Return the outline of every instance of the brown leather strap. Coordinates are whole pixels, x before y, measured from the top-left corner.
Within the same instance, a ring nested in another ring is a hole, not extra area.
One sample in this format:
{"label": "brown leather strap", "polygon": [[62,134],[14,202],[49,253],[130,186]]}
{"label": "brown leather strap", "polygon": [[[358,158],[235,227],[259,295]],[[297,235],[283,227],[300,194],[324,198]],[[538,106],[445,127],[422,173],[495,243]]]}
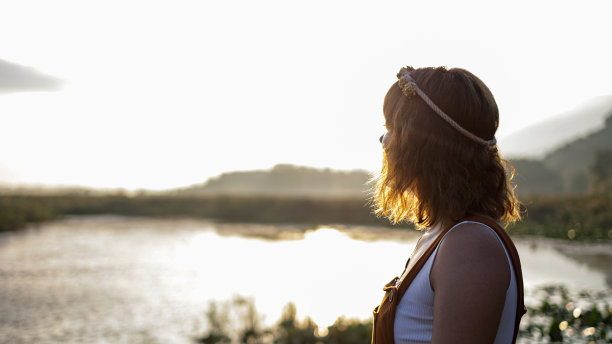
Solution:
{"label": "brown leather strap", "polygon": [[453,226],[450,226],[440,233],[408,272],[399,285],[396,285],[398,278],[397,276],[384,286],[383,290],[385,293],[380,305],[375,308],[373,314],[373,321],[372,344],[393,344],[394,340],[394,326],[395,312],[399,301],[406,291],[408,287],[412,282],[427,260],[431,255],[444,235]]}
{"label": "brown leather strap", "polygon": [[455,224],[452,224],[443,230],[435,239],[426,250],[421,257],[420,256],[414,265],[408,272],[404,278],[400,283],[398,290],[398,299],[401,299],[412,282],[416,277],[422,268],[436,248],[444,236]]}

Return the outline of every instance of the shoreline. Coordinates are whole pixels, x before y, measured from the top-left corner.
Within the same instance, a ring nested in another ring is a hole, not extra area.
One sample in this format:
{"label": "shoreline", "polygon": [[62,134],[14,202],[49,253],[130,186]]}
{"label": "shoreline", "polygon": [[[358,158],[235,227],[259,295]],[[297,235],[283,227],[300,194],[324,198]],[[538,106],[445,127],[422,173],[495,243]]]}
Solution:
{"label": "shoreline", "polygon": [[[331,223],[279,222],[256,222],[230,221],[211,218],[183,215],[156,216],[144,215],[133,215],[107,213],[103,214],[67,214],[44,220],[28,222],[21,226],[10,230],[0,231],[0,233],[14,233],[22,230],[60,221],[83,219],[91,218],[95,219],[124,220],[129,219],[151,221],[185,221],[212,225],[217,228],[220,235],[238,235],[246,237],[256,237],[264,239],[279,240],[291,238],[300,239],[306,232],[326,228],[332,228],[348,235],[354,239],[368,241],[388,240],[411,241],[420,236],[421,231],[405,226],[393,226],[335,222]],[[559,248],[569,255],[579,256],[584,253],[575,246],[586,245],[597,250],[597,254],[612,256],[612,251],[610,247],[612,239],[575,239],[551,237],[534,234],[513,233],[512,228],[507,229],[511,238],[516,242],[528,242],[534,244],[548,244]]]}

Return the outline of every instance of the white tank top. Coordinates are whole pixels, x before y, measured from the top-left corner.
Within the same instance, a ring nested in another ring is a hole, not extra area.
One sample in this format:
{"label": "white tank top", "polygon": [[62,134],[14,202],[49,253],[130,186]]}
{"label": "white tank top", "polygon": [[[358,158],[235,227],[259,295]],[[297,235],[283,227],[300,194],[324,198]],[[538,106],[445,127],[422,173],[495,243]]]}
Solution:
{"label": "white tank top", "polygon": [[[431,343],[433,327],[434,292],[430,284],[430,274],[431,268],[441,242],[448,233],[462,223],[477,223],[496,233],[493,229],[479,222],[465,221],[452,227],[445,235],[417,275],[406,291],[396,309],[394,328],[394,344],[400,344]],[[496,234],[506,254],[510,269],[511,277],[500,322],[494,344],[504,344],[511,343],[513,338],[517,303],[517,286],[515,272],[508,252],[500,238]]]}

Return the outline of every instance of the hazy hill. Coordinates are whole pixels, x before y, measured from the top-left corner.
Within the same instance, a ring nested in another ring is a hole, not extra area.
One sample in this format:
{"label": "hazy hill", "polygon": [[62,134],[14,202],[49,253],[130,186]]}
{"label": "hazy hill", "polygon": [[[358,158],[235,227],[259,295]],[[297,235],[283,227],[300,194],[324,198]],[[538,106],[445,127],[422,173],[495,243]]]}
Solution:
{"label": "hazy hill", "polygon": [[604,127],[586,136],[565,144],[549,153],[542,159],[511,159],[517,171],[516,181],[518,185],[518,193],[523,194],[539,194],[582,193],[587,191],[589,178],[589,168],[594,164],[596,153],[603,150],[612,150],[612,113],[604,120]]}
{"label": "hazy hill", "polygon": [[603,128],[605,119],[609,115],[612,108],[612,96],[603,96],[594,99],[572,110],[549,119],[538,124],[533,125],[508,136],[500,138],[500,145],[502,153],[507,157],[511,159],[521,158],[540,159],[565,144]]}
{"label": "hazy hill", "polygon": [[[525,140],[521,144],[527,147],[532,147],[534,152],[539,149],[541,158],[510,158],[516,169],[517,192],[521,195],[583,193],[587,191],[589,180],[589,169],[595,161],[596,152],[603,150],[612,150],[612,96],[599,98],[588,105],[554,121],[535,126],[513,138]],[[328,169],[319,169],[289,165],[278,165],[269,170],[230,172],[210,179],[204,183],[171,192],[183,195],[253,195],[337,197],[364,197],[368,189],[367,182],[370,177],[366,171],[336,171]],[[530,139],[537,143],[529,143]],[[505,143],[499,143],[502,148]],[[516,143],[515,148],[521,146]]]}
{"label": "hazy hill", "polygon": [[200,195],[264,195],[342,197],[363,197],[367,189],[366,183],[370,177],[368,173],[360,170],[350,171],[336,171],[328,169],[319,169],[282,164],[276,166],[270,170],[233,172],[225,173],[209,180],[203,184],[190,187],[177,191],[181,194]]}
{"label": "hazy hill", "polygon": [[[183,195],[255,195],[336,197],[364,197],[368,189],[367,182],[370,177],[366,171],[336,171],[328,169],[319,169],[289,165],[278,165],[269,170],[232,172],[225,173],[202,184],[189,187],[173,192]],[[602,128],[586,136],[567,143],[552,151],[540,159],[510,159],[516,170],[517,191],[519,195],[583,193],[587,191],[589,178],[589,167],[594,164],[596,152],[603,150],[612,150],[612,114],[605,120]]]}
{"label": "hazy hill", "polygon": [[563,185],[563,189],[567,192],[580,192],[585,191],[588,185],[588,168],[593,165],[595,158],[595,153],[600,150],[612,150],[612,115],[606,119],[604,128],[585,137],[565,145],[547,155],[543,161],[547,167],[558,172],[561,178]]}
{"label": "hazy hill", "polygon": [[519,195],[546,194],[553,194],[562,193],[562,183],[559,174],[555,171],[547,167],[541,160],[525,159],[513,159],[511,161],[515,169],[515,174],[514,182],[518,185],[516,190]]}

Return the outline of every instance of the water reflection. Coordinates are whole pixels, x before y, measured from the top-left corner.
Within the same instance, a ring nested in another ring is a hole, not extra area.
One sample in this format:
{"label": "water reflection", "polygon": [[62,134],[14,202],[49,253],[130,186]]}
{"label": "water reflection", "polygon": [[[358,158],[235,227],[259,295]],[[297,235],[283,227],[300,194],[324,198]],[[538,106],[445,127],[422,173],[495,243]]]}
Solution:
{"label": "water reflection", "polygon": [[[586,264],[577,259],[575,255],[571,255],[565,248],[571,246],[576,243],[568,243],[552,240],[533,239],[529,240],[516,240],[516,245],[522,262],[525,287],[529,289],[539,285],[556,284],[562,284],[574,288],[605,288],[607,284],[605,272],[599,269],[603,265],[607,266],[612,262],[612,253],[606,257],[601,257],[601,262],[591,265]],[[584,245],[584,256],[589,255],[589,250],[593,251],[592,255],[597,256],[598,246],[589,247]]]}
{"label": "water reflection", "polygon": [[[363,227],[351,232],[351,228],[323,228],[312,230],[297,226],[219,225],[204,221],[179,219],[169,220],[110,217],[84,217],[52,222],[20,232],[3,234],[0,238],[0,336],[16,342],[96,342],[102,338],[108,342],[189,342],[211,300],[229,300],[236,295],[253,297],[257,308],[264,316],[263,322],[268,325],[280,318],[283,307],[291,301],[296,305],[299,319],[309,315],[322,328],[331,325],[342,313],[348,317],[369,318],[373,305],[378,303],[382,284],[402,271],[405,260],[412,250],[417,237],[411,233]],[[545,241],[538,241],[536,248],[524,240],[517,244],[523,262],[526,287],[531,288],[537,285],[562,282],[573,288],[607,288],[604,274],[573,258],[569,258]],[[383,239],[368,241],[357,239],[356,233],[361,233],[362,238],[374,239],[379,232]],[[603,259],[607,267],[611,261],[608,254]]]}

